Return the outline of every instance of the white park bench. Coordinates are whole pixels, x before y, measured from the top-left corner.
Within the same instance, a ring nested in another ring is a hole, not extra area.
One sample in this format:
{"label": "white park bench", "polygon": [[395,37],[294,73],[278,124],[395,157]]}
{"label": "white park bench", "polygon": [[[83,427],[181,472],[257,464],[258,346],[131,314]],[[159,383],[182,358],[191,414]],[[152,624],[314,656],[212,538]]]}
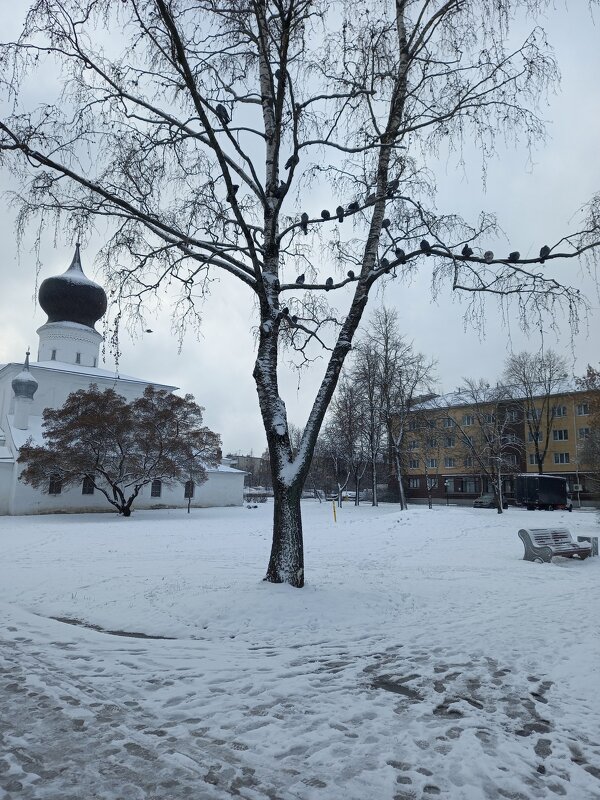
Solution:
{"label": "white park bench", "polygon": [[575,542],[567,528],[531,528],[518,530],[518,535],[523,542],[525,550],[524,560],[540,562],[550,562],[553,556],[559,556],[571,558],[575,557],[584,559],[591,555],[592,550],[591,545],[583,542]]}

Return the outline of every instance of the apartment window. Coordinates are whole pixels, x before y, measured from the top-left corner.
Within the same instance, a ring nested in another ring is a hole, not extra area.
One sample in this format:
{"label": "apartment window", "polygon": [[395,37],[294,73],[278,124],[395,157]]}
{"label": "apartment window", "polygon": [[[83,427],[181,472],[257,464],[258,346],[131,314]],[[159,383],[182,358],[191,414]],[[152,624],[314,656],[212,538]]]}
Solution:
{"label": "apartment window", "polygon": [[504,460],[506,464],[511,466],[515,466],[517,462],[517,458],[516,454],[509,454],[511,453],[504,455]]}
{"label": "apartment window", "polygon": [[75,363],[77,364],[81,364],[81,353],[77,352],[79,353],[76,353]]}
{"label": "apartment window", "polygon": [[534,431],[536,432],[529,431],[528,434],[528,442],[539,442],[543,441],[543,432],[541,431]]}
{"label": "apartment window", "polygon": [[56,349],[52,349],[51,354],[51,359],[52,361],[56,360],[56,357],[57,353]]}
{"label": "apartment window", "polygon": [[554,453],[554,464],[566,464],[570,463],[569,452],[564,453]]}
{"label": "apartment window", "polygon": [[489,424],[494,423],[495,421],[495,415],[490,413],[487,413],[483,415],[483,419],[484,423]]}
{"label": "apartment window", "polygon": [[508,433],[510,434],[506,434],[503,438],[504,443],[509,444],[516,444],[518,441],[517,435],[514,433]]}
{"label": "apartment window", "polygon": [[568,429],[561,429],[559,430],[553,430],[553,441],[564,441],[568,440]]}
{"label": "apartment window", "polygon": [[510,410],[506,412],[506,420],[511,423],[516,423],[518,420],[518,411],[516,410]]}
{"label": "apartment window", "polygon": [[438,487],[438,478],[436,477],[431,477],[427,478],[427,485],[429,489],[436,488]]}
{"label": "apartment window", "polygon": [[438,466],[438,459],[434,458],[431,458],[426,460],[427,467],[430,468],[437,468]]}
{"label": "apartment window", "polygon": [[464,466],[467,467],[473,467],[473,457],[469,456],[466,456],[464,460]]}
{"label": "apartment window", "polygon": [[452,418],[448,417],[445,417],[443,421],[443,427],[446,428],[452,428],[455,426],[455,422]]}
{"label": "apartment window", "polygon": [[426,425],[430,428],[436,428],[436,420],[434,419],[429,419],[431,420],[427,420]]}
{"label": "apartment window", "polygon": [[[154,479],[151,484],[151,497],[161,497],[162,487],[162,481],[159,479]],[[193,494],[189,496],[193,496]]]}
{"label": "apartment window", "polygon": [[414,420],[410,420],[408,424],[408,430],[409,430],[413,431],[417,429],[417,424],[416,420],[412,419]]}
{"label": "apartment window", "polygon": [[418,441],[416,440],[411,440],[408,445],[408,449],[410,450],[414,450],[418,449],[419,445]]}
{"label": "apartment window", "polygon": [[447,436],[445,439],[445,447],[454,447],[456,443],[456,440],[454,436]]}
{"label": "apartment window", "polygon": [[537,455],[534,453],[530,454],[529,455],[529,464],[531,465],[535,465],[537,466],[539,462],[538,461]]}
{"label": "apartment window", "polygon": [[526,415],[527,419],[532,421],[535,420],[539,420],[541,417],[541,412],[538,408],[534,408],[532,409],[528,409],[526,413]]}
{"label": "apartment window", "polygon": [[409,488],[414,489],[416,489],[420,488],[420,478],[418,477],[413,477],[409,478]]}
{"label": "apartment window", "polygon": [[184,498],[189,499],[194,498],[195,485],[193,480],[187,480],[184,486]]}
{"label": "apartment window", "polygon": [[417,459],[409,459],[409,468],[412,469],[418,469],[419,467],[419,460]]}
{"label": "apartment window", "polygon": [[463,481],[463,488],[465,492],[470,493],[476,493],[476,484],[474,478],[464,478]]}
{"label": "apartment window", "polygon": [[95,488],[94,482],[92,478],[88,476],[85,476],[82,483],[82,495],[93,495]]}
{"label": "apartment window", "polygon": [[581,439],[588,439],[590,436],[591,430],[588,426],[583,428],[579,428],[578,431],[578,438]]}
{"label": "apartment window", "polygon": [[473,415],[471,415],[467,414],[463,416],[463,425],[466,426],[470,426],[474,425],[475,420]]}
{"label": "apartment window", "polygon": [[50,475],[49,483],[48,494],[55,495],[61,494],[62,490],[62,480],[60,476],[56,474]]}
{"label": "apartment window", "polygon": [[456,458],[452,457],[445,457],[444,462],[444,466],[447,468],[452,468],[456,467]]}
{"label": "apartment window", "polygon": [[432,448],[432,449],[437,447],[438,443],[438,442],[436,438],[430,438],[426,440],[427,447]]}
{"label": "apartment window", "polygon": [[552,408],[552,416],[555,417],[566,417],[567,415],[567,410],[566,406],[557,406]]}
{"label": "apartment window", "polygon": [[577,405],[577,415],[580,416],[585,416],[589,415],[589,404],[587,403],[582,403]]}

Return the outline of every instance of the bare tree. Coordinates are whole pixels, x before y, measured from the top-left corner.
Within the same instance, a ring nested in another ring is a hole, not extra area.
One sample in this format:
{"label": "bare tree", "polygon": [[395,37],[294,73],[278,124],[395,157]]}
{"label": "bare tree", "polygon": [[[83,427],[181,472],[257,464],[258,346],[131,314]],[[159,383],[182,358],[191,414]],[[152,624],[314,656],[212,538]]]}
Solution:
{"label": "bare tree", "polygon": [[597,488],[600,484],[600,371],[588,364],[585,376],[575,379],[576,387],[590,393],[580,402],[587,403],[587,408],[589,424],[578,433],[578,438],[582,437],[583,443],[581,449],[575,442],[576,452],[576,463],[579,470],[579,460],[590,471],[585,473],[589,482]]}
{"label": "bare tree", "polygon": [[566,360],[551,350],[539,353],[522,352],[509,357],[505,365],[504,378],[511,391],[513,400],[521,409],[529,442],[533,444],[536,461],[540,475],[544,472],[544,464],[556,418],[561,417],[564,411],[561,407],[554,405],[553,395],[564,388],[567,371]]}
{"label": "bare tree", "polygon": [[343,494],[347,487],[351,477],[354,478],[355,492],[355,505],[359,499],[360,481],[367,465],[367,452],[365,448],[364,425],[363,418],[366,412],[363,394],[361,388],[351,376],[341,378],[331,405],[324,437],[325,445],[333,467],[337,486],[338,503],[341,507]]}
{"label": "bare tree", "polygon": [[[502,303],[513,297],[524,321],[564,303],[573,322],[582,299],[577,291],[538,271],[538,263],[589,253],[597,243],[600,198],[590,205],[589,224],[581,232],[541,249],[539,258],[521,259],[518,253],[499,259],[485,249],[485,237],[496,230],[495,218],[483,214],[474,224],[436,210],[434,180],[423,164],[445,142],[458,146],[468,136],[489,154],[498,136],[523,137],[528,145],[545,133],[535,105],[557,78],[557,68],[538,27],[515,47],[508,30],[516,0],[400,0],[372,5],[364,0],[196,0],[37,0],[31,4],[20,38],[0,46],[0,79],[5,111],[0,118],[0,155],[21,183],[19,229],[32,217],[80,232],[105,219],[115,224],[104,254],[119,314],[127,309],[141,315],[146,297],[167,284],[181,288],[180,320],[195,320],[195,304],[216,269],[236,277],[255,299],[258,311],[257,355],[253,372],[268,445],[274,492],[273,540],[266,580],[303,586],[304,570],[300,497],[318,434],[373,286],[425,264],[438,287],[444,281],[476,300],[487,291]],[[279,389],[280,349],[283,342],[309,363],[320,344],[329,358],[295,455],[290,441],[285,404]],[[57,75],[55,96],[27,107],[27,90],[39,75]],[[317,213],[309,201],[317,189],[331,196],[330,208]],[[348,303],[344,313],[337,312],[324,301],[332,289]],[[530,11],[548,6],[547,0],[528,0]]]}
{"label": "bare tree", "polygon": [[378,357],[378,403],[387,434],[389,461],[393,465],[402,510],[407,507],[403,483],[403,466],[406,434],[410,410],[416,397],[430,390],[433,378],[434,362],[427,360],[423,354],[414,352],[412,343],[407,342],[399,332],[399,316],[396,310],[383,307],[376,310],[367,331],[365,338]]}
{"label": "bare tree", "polygon": [[[523,453],[524,442],[517,432],[517,421],[520,417],[520,408],[515,404],[506,388],[501,385],[490,387],[487,381],[463,378],[464,387],[461,391],[461,398],[464,402],[465,414],[448,417],[453,423],[448,431],[456,431],[458,442],[462,450],[471,461],[479,474],[486,479],[492,487],[497,510],[500,515],[504,508],[503,491],[504,478],[517,472]],[[466,424],[468,418],[470,425]]]}
{"label": "bare tree", "polygon": [[382,451],[385,418],[381,405],[381,357],[377,349],[367,336],[358,341],[354,349],[352,368],[348,378],[356,389],[360,397],[360,404],[357,409],[361,435],[370,464],[372,499],[372,506],[378,506],[378,493],[377,489],[378,479],[378,464]]}

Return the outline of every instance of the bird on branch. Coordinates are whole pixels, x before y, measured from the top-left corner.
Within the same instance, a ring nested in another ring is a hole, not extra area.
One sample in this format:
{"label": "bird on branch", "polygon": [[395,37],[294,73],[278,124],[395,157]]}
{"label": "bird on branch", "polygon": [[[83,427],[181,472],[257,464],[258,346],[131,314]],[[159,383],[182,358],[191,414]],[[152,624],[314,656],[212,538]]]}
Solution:
{"label": "bird on branch", "polygon": [[468,258],[472,256],[473,255],[473,251],[469,246],[468,244],[465,244],[461,251],[461,253],[464,257]]}
{"label": "bird on branch", "polygon": [[387,229],[390,225],[391,223],[389,219],[388,218],[384,218],[382,221],[381,226],[382,224],[382,228]]}
{"label": "bird on branch", "polygon": [[493,252],[488,250],[484,252],[483,258],[486,263],[489,264],[494,260],[494,254]]}
{"label": "bird on branch", "polygon": [[297,285],[303,285],[305,282],[305,274],[303,273],[297,277],[295,282],[296,282]]}
{"label": "bird on branch", "polygon": [[219,103],[215,108],[215,112],[223,126],[227,126],[231,120],[230,116],[227,110],[223,105]]}
{"label": "bird on branch", "polygon": [[308,233],[308,223],[309,217],[307,213],[303,212],[300,219],[301,221],[301,229],[305,235]]}
{"label": "bird on branch", "polygon": [[539,256],[540,254],[541,263],[544,263],[545,259],[549,256],[551,251],[549,247],[545,245],[541,247]]}
{"label": "bird on branch", "polygon": [[278,187],[275,189],[274,194],[278,199],[282,199],[285,195],[287,185],[285,181],[281,181]]}
{"label": "bird on branch", "polygon": [[355,202],[351,202],[348,206],[348,211],[353,213],[359,210],[360,206],[358,202],[354,201]]}
{"label": "bird on branch", "polygon": [[390,267],[390,263],[387,258],[382,258],[380,261],[380,265],[382,269],[386,270]]}
{"label": "bird on branch", "polygon": [[333,287],[333,278],[331,277],[326,278],[325,287],[327,291]]}
{"label": "bird on branch", "polygon": [[340,223],[343,222],[344,218],[344,210],[342,206],[338,206],[337,208],[336,206],[336,212],[337,218]]}
{"label": "bird on branch", "polygon": [[520,255],[519,251],[514,251],[510,253],[509,252],[508,260],[510,263],[514,263],[518,261],[520,259]]}
{"label": "bird on branch", "polygon": [[286,161],[285,165],[285,169],[288,170],[299,163],[299,158],[297,155],[293,155]]}
{"label": "bird on branch", "polygon": [[404,250],[399,248],[395,250],[395,255],[397,259],[399,259],[402,264],[406,263],[406,255]]}
{"label": "bird on branch", "polygon": [[427,240],[423,239],[420,243],[420,249],[429,256],[431,253],[431,246],[430,244]]}
{"label": "bird on branch", "polygon": [[321,216],[323,220],[328,220],[331,218],[331,214],[330,213],[327,209],[323,209],[321,212]]}
{"label": "bird on branch", "polygon": [[355,278],[355,274],[353,270],[348,270],[347,275],[351,280]]}

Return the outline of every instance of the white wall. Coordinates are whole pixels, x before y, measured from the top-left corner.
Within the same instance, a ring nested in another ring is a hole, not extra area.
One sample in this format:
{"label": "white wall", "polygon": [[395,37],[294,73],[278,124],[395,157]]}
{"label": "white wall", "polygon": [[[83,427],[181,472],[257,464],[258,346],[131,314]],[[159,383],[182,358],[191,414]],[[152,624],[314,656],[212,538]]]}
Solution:
{"label": "white wall", "polygon": [[[101,492],[96,490],[93,495],[83,495],[81,484],[63,491],[58,495],[49,495],[17,481],[7,510],[0,512],[5,514],[22,515],[45,513],[80,513],[104,511],[112,511],[113,508]],[[229,506],[242,505],[244,472],[210,472],[206,483],[195,487],[195,494],[191,506],[196,507]],[[134,502],[133,509],[160,507],[187,507],[187,500],[184,496],[184,488],[182,484],[175,484],[171,489],[163,485],[161,498],[150,497],[150,486],[145,486]],[[3,496],[2,487],[0,483],[0,510]],[[11,495],[10,488],[6,494]],[[11,469],[10,482],[13,476]]]}
{"label": "white wall", "polygon": [[11,491],[14,465],[10,462],[0,462],[0,515],[4,515],[9,513],[9,499]]}

